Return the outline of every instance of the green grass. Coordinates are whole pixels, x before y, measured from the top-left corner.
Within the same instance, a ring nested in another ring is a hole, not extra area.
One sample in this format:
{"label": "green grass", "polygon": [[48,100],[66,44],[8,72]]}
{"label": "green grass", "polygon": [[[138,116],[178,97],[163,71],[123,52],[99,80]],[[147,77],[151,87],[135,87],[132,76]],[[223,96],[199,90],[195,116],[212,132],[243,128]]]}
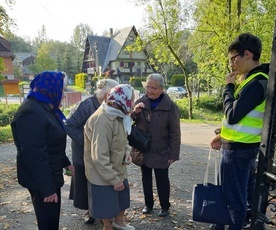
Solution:
{"label": "green grass", "polygon": [[214,112],[210,110],[204,109],[202,109],[194,108],[193,111],[194,120],[201,122],[214,123],[221,123],[221,122],[223,118],[223,114],[218,112]]}
{"label": "green grass", "polygon": [[223,117],[223,115],[222,114],[213,112],[212,111],[204,110],[193,109],[193,119],[181,118],[180,120],[184,122],[195,123],[199,123],[216,124],[220,125]]}
{"label": "green grass", "polygon": [[82,92],[83,93],[87,91],[85,89],[74,85],[69,85],[71,86],[67,86],[67,88],[72,90]]}

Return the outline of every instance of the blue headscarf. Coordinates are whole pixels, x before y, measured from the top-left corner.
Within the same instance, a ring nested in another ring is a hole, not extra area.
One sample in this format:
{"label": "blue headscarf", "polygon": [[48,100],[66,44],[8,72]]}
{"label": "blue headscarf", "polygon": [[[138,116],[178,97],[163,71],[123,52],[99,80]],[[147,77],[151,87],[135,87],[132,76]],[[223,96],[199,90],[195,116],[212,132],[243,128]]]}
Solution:
{"label": "blue headscarf", "polygon": [[62,72],[54,71],[45,71],[35,76],[35,78],[31,81],[30,86],[30,90],[27,96],[27,98],[33,97],[37,99],[39,101],[41,101],[45,103],[50,104],[53,106],[53,110],[60,121],[63,123],[66,119],[60,108],[64,87],[64,76]]}

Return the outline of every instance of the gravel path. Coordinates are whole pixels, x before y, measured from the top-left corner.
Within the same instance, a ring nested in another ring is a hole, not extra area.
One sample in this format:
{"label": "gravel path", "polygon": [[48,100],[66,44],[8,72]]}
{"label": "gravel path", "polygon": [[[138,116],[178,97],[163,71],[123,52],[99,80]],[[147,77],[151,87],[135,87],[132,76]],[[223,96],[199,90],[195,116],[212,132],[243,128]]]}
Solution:
{"label": "gravel path", "polygon": [[[180,229],[184,230],[189,229],[208,229],[209,224],[200,223],[191,221],[191,205],[192,191],[194,184],[202,182],[209,148],[209,140],[213,137],[215,126],[203,124],[181,123],[182,136],[181,141],[181,159],[173,164],[170,170],[171,190],[171,201],[170,216],[163,218],[158,217],[158,213],[160,209],[156,190],[154,191],[156,200],[153,212],[149,215],[142,215],[141,211],[144,205],[142,191],[140,168],[131,164],[128,171],[131,191],[131,206],[126,213],[126,218],[130,224],[134,226],[137,230],[165,229],[166,230]],[[28,192],[17,183],[15,163],[15,149],[14,145],[4,145],[0,147],[0,229],[9,229],[32,230],[37,228],[34,212]],[[62,189],[62,208],[60,224],[60,229],[65,230],[71,230],[102,229],[103,227],[99,220],[90,225],[84,224],[82,218],[86,212],[77,209],[73,207],[72,202],[68,199],[70,183],[70,177],[65,176],[65,184]],[[68,156],[71,156],[70,143],[68,138],[68,146],[67,150]],[[212,180],[212,174],[209,179]]]}

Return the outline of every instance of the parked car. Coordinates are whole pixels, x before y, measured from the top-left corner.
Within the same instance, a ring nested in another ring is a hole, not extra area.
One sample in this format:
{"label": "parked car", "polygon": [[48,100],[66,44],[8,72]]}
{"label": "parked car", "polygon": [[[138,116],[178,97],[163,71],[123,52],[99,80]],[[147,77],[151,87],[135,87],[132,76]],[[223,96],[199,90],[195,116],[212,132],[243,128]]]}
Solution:
{"label": "parked car", "polygon": [[182,87],[176,86],[172,86],[174,87],[169,87],[166,92],[167,92],[168,95],[173,97],[180,98],[187,97],[188,93],[186,89]]}

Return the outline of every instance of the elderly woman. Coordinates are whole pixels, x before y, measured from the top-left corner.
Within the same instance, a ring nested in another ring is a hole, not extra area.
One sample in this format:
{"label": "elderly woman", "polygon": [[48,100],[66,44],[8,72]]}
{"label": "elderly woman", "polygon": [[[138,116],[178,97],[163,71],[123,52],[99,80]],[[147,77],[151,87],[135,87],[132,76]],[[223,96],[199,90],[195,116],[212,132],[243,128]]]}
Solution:
{"label": "elderly woman", "polygon": [[[164,91],[164,79],[162,75],[154,73],[147,77],[146,86],[146,95],[137,100],[132,115],[138,127],[144,130],[148,129],[152,136],[152,141],[150,150],[144,156],[144,163],[141,167],[145,206],[142,211],[143,214],[147,214],[151,212],[154,204],[153,193],[152,170],[154,170],[158,194],[161,207],[159,214],[160,217],[164,217],[169,214],[168,209],[169,211],[170,204],[169,200],[170,194],[169,168],[174,161],[179,160],[180,146],[180,121],[178,108]],[[138,150],[132,149],[132,154],[135,154]]]}
{"label": "elderly woman", "polygon": [[[83,129],[86,122],[89,117],[98,109],[101,104],[105,99],[107,94],[113,87],[119,84],[117,81],[110,79],[102,79],[97,82],[97,87],[96,91],[94,95],[77,104],[75,108],[71,112],[67,120],[65,128],[67,133],[70,137],[72,139],[71,143],[73,166],[74,164],[75,173],[72,177],[69,198],[73,200],[74,207],[84,210],[88,210],[88,201],[87,184],[87,180],[85,175],[83,155],[84,155],[84,138]],[[89,224],[94,222],[94,218],[89,215],[89,212],[87,212],[84,218],[85,223]]]}
{"label": "elderly woman", "polygon": [[[94,218],[98,218],[103,220],[104,230],[120,229],[123,230],[131,230],[136,228],[126,224],[123,219],[125,211],[130,205],[130,193],[127,176],[126,162],[131,162],[131,158],[129,154],[130,150],[127,140],[127,136],[131,131],[131,119],[129,116],[134,104],[134,91],[132,87],[122,84],[113,88],[107,96],[106,101],[101,106],[88,120],[84,128],[85,142],[84,154],[85,170],[86,176],[89,181],[88,185],[89,193],[89,210]],[[114,217],[114,222],[110,222]]]}
{"label": "elderly woman", "polygon": [[61,102],[63,98],[64,84],[64,76],[62,72],[46,71],[37,75],[32,81],[30,85],[30,91],[26,98],[17,111],[11,124],[14,141],[17,148],[17,169],[18,181],[21,185],[29,190],[37,219],[39,230],[45,230],[50,229],[55,230],[59,230],[59,222],[61,202],[61,188],[64,183],[63,172],[63,168],[68,168],[73,174],[73,167],[70,162],[65,153],[66,143],[66,134],[64,128],[64,123],[65,117],[60,109]]}

